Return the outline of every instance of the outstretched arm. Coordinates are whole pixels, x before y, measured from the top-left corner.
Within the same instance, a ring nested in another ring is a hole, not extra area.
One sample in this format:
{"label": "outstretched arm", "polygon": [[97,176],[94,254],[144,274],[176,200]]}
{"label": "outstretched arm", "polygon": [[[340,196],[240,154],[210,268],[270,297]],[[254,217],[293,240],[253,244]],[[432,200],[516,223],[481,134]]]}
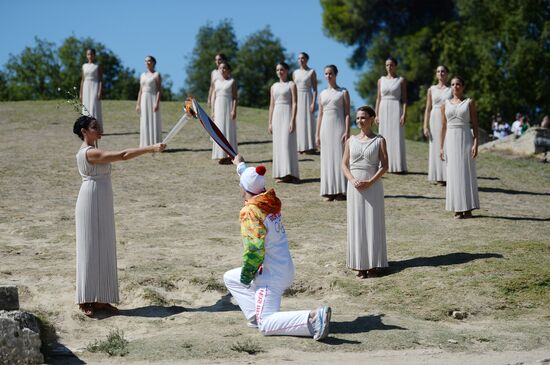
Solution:
{"label": "outstretched arm", "polygon": [[121,151],[106,151],[98,149],[89,149],[86,154],[87,159],[90,163],[95,164],[104,164],[119,161],[132,159],[146,153],[162,152],[166,148],[165,144],[160,143],[158,144],[143,147],[126,149]]}

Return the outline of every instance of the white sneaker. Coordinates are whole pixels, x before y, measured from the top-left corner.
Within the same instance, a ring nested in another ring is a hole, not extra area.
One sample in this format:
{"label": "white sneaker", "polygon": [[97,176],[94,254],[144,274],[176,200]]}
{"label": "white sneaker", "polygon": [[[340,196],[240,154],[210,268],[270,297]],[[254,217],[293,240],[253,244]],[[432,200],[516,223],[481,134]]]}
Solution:
{"label": "white sneaker", "polygon": [[331,315],[331,308],[328,306],[321,306],[316,311],[316,316],[314,324],[314,332],[313,339],[318,341],[323,339],[327,337],[329,332],[329,328]]}

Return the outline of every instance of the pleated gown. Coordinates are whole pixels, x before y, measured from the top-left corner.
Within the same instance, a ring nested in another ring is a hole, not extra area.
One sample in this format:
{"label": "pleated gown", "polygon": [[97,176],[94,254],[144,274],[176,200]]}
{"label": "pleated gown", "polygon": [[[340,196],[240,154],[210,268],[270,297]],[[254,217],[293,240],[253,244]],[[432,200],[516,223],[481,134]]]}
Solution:
{"label": "pleated gown", "polygon": [[84,80],[82,88],[82,103],[85,108],[83,108],[82,114],[91,116],[95,118],[101,126],[103,125],[101,100],[97,97],[100,92],[99,65],[87,63],[82,65]]}
{"label": "pleated gown", "polygon": [[[215,87],[214,108],[214,122],[216,125],[224,135],[236,152],[238,151],[237,138],[237,132],[236,121],[231,118],[232,103],[233,99],[232,94],[232,90],[234,79],[231,78],[227,80],[224,79],[220,80],[219,79],[214,82]],[[229,156],[213,141],[212,155],[212,159],[221,159]]]}
{"label": "pleated gown", "polygon": [[[384,193],[382,180],[378,179],[372,186],[365,190],[357,190],[350,181],[348,182],[347,193],[347,257],[346,262],[348,267],[355,270],[367,270],[373,268],[388,267],[387,257],[384,204]],[[380,163],[379,152],[382,138],[378,135],[366,141],[362,141],[354,135],[349,139],[350,161],[350,171],[355,178],[362,180],[368,179],[375,175],[379,168]]]}
{"label": "pleated gown", "polygon": [[293,77],[297,87],[297,104],[296,125],[297,147],[299,152],[302,152],[312,150],[316,148],[315,141],[316,122],[310,110],[310,106],[313,100],[313,93],[311,77],[314,71],[313,69],[305,70],[299,69],[294,71]]}
{"label": "pleated gown", "polygon": [[[211,84],[214,84],[216,80],[218,80],[223,81],[223,77],[219,71],[218,69],[214,69],[213,71],[212,69],[210,80]],[[211,98],[209,101],[211,106],[211,112],[214,112],[214,93],[212,93]]]}
{"label": "pleated gown", "polygon": [[428,178],[429,181],[446,181],[446,162],[441,160],[440,155],[441,123],[441,107],[445,102],[445,101],[450,99],[452,95],[451,89],[448,87],[441,88],[435,85],[430,88],[432,107],[429,119],[429,124],[431,137],[429,141],[429,155]]}
{"label": "pleated gown", "polygon": [[469,109],[470,99],[465,99],[457,104],[452,104],[449,99],[445,103],[445,113],[447,121],[447,125],[445,141],[445,147],[447,166],[446,205],[446,210],[456,212],[462,212],[480,208],[477,180],[476,164],[475,160],[471,156],[471,150],[473,142],[473,138],[470,128],[470,114]]}
{"label": "pleated gown", "polygon": [[398,77],[391,79],[384,76],[380,78],[380,87],[381,99],[379,107],[379,132],[385,138],[386,142],[388,157],[388,172],[407,172],[405,144],[405,132],[404,127],[400,125],[400,120],[402,112],[401,91],[401,86],[402,78]]}
{"label": "pleated gown", "polygon": [[286,83],[278,82],[272,85],[272,93],[275,103],[272,118],[273,152],[273,178],[282,178],[289,175],[299,179],[299,172],[298,157],[296,137],[296,131],[289,133],[289,128],[292,116],[292,98],[291,87],[295,84],[291,81]]}
{"label": "pleated gown", "polygon": [[111,181],[111,164],[91,164],[87,161],[86,152],[93,147],[83,147],[78,152],[76,156],[79,173],[82,177],[82,184],[78,195],[75,212],[76,232],[76,304],[95,302],[106,303],[118,303],[119,297],[117,271],[116,242],[112,186]]}
{"label": "pleated gown", "polygon": [[323,107],[323,114],[321,122],[320,137],[321,144],[320,149],[320,160],[321,164],[320,169],[320,195],[323,196],[327,195],[346,194],[346,181],[341,168],[341,164],[343,156],[344,146],[341,139],[345,131],[344,96],[345,89],[341,88],[335,89],[331,88],[323,90],[320,94],[319,101]]}
{"label": "pleated gown", "polygon": [[158,90],[156,79],[158,72],[152,73],[143,73],[140,78],[141,90],[142,90],[140,106],[140,147],[151,145],[162,142],[162,128],[160,108],[155,112],[154,107]]}

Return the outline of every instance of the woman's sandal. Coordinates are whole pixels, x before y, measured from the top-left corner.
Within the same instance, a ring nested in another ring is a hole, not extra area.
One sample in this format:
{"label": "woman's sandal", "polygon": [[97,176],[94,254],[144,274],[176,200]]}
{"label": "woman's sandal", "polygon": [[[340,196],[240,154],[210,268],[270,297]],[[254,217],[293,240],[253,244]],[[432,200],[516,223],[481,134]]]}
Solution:
{"label": "woman's sandal", "polygon": [[462,212],[455,212],[454,217],[454,219],[463,219],[464,217]]}
{"label": "woman's sandal", "polygon": [[464,212],[463,213],[463,218],[466,219],[473,218],[472,212],[470,211],[466,211]]}
{"label": "woman's sandal", "polygon": [[81,312],[85,315],[89,317],[91,317],[94,315],[94,311],[93,304],[91,303],[83,303],[78,305]]}

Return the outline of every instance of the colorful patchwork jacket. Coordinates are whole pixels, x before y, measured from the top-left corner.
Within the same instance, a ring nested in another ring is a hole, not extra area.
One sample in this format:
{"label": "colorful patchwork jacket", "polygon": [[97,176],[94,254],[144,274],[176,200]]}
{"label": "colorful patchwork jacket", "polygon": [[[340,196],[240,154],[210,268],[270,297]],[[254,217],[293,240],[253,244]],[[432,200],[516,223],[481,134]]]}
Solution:
{"label": "colorful patchwork jacket", "polygon": [[262,270],[261,267],[264,261],[265,255],[265,247],[267,232],[267,228],[265,222],[268,215],[280,215],[281,206],[281,202],[277,197],[274,190],[271,189],[266,192],[255,196],[245,202],[245,206],[240,210],[241,235],[242,234],[244,250],[240,281],[248,286],[255,277],[257,272]]}

